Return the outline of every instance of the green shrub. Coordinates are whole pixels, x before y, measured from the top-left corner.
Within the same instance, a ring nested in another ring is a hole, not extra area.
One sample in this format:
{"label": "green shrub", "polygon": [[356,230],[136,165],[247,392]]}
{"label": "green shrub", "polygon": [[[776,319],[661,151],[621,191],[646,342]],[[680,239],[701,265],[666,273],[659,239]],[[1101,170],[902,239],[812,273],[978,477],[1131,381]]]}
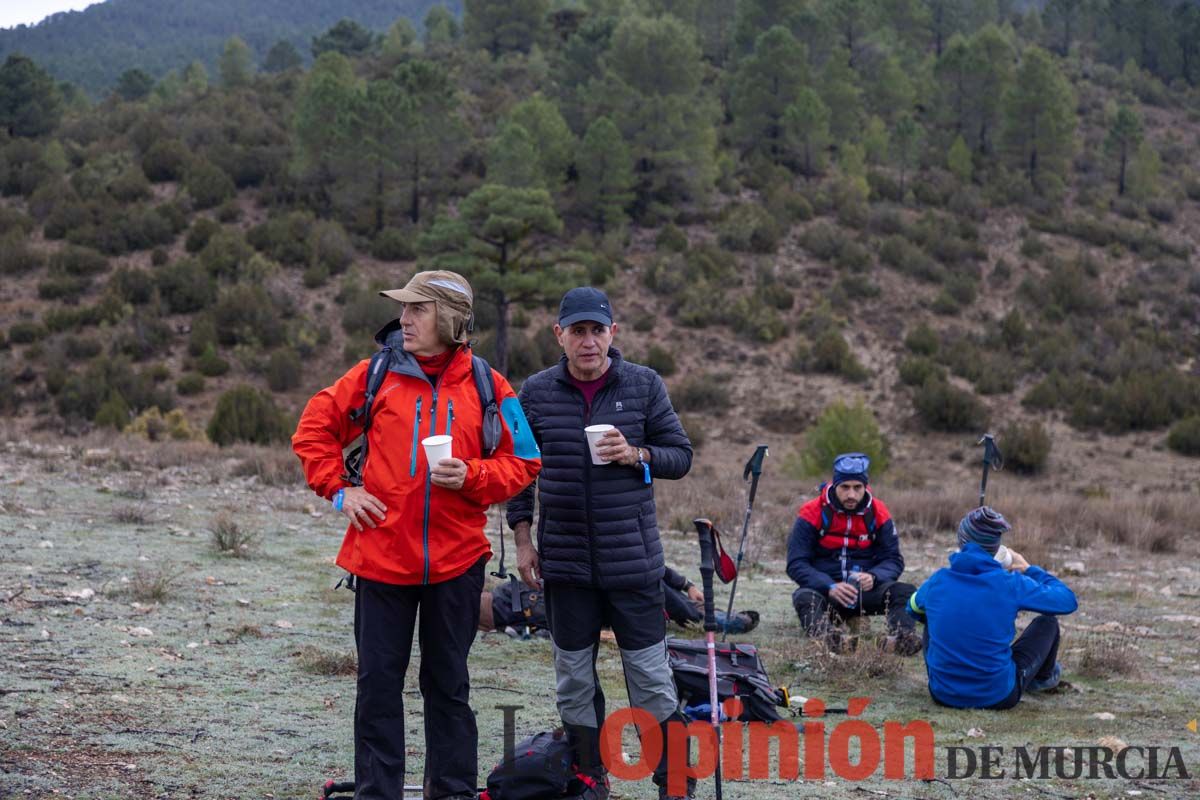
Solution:
{"label": "green shrub", "polygon": [[139,412],[153,406],[168,410],[174,407],[174,400],[169,390],[156,386],[151,373],[147,371],[135,372],[128,358],[120,356],[113,358],[101,358],[91,361],[83,372],[71,372],[66,376],[61,389],[55,397],[55,404],[61,416],[68,418],[94,420],[101,407],[111,398],[114,392],[120,396],[130,412]]}
{"label": "green shrub", "polygon": [[929,358],[924,356],[915,356],[906,358],[900,362],[898,370],[901,382],[907,386],[921,386],[930,378],[946,377],[941,366],[937,364]]}
{"label": "green shrub", "polygon": [[218,221],[224,224],[232,224],[238,222],[242,217],[242,207],[238,202],[236,197],[227,200],[217,207],[216,212],[216,216]]}
{"label": "green shrub", "polygon": [[214,234],[221,230],[221,224],[207,217],[198,217],[193,223],[185,240],[185,248],[188,253],[198,253],[204,249]]}
{"label": "green shrub", "polygon": [[199,255],[200,262],[213,277],[236,278],[240,270],[254,256],[254,250],[237,230],[224,228],[212,235]]}
{"label": "green shrub", "polygon": [[93,418],[93,423],[100,427],[110,427],[118,431],[123,430],[129,423],[131,418],[129,406],[118,391],[114,390],[109,393],[108,399],[99,407]]}
{"label": "green shrub", "polygon": [[931,283],[940,283],[945,277],[945,269],[920,248],[899,235],[891,235],[886,238],[880,246],[879,253],[881,261],[908,276]]}
{"label": "green shrub", "polygon": [[163,300],[171,313],[191,313],[205,309],[215,302],[217,295],[217,283],[197,260],[188,258],[178,261],[157,271],[155,278],[155,283]]}
{"label": "green shrub", "polygon": [[91,279],[87,277],[67,275],[59,273],[51,273],[38,283],[37,289],[39,298],[45,300],[63,300],[70,303],[78,302],[81,296],[90,288]]}
{"label": "green shrub", "polygon": [[0,207],[0,237],[14,231],[26,236],[36,227],[36,223],[29,216],[17,209],[9,207]]}
{"label": "green shrub", "polygon": [[191,198],[195,207],[201,210],[214,207],[234,196],[236,189],[233,180],[220,168],[209,162],[201,160],[192,163],[187,170],[184,180],[184,186]]}
{"label": "green shrub", "polygon": [[292,389],[299,385],[303,367],[299,357],[294,350],[287,348],[282,348],[274,351],[268,359],[267,374],[268,385],[272,391],[280,392]]}
{"label": "green shrub", "polygon": [[1022,474],[1037,474],[1042,472],[1046,466],[1051,449],[1051,440],[1045,428],[1038,422],[1012,424],[1003,431],[998,442],[1003,452],[1005,465]]}
{"label": "green shrub", "polygon": [[756,205],[742,204],[729,209],[717,227],[718,240],[722,247],[737,252],[746,252],[764,254],[774,253],[784,232],[778,222],[766,210]]}
{"label": "green shrub", "polygon": [[905,336],[905,345],[909,351],[916,355],[933,356],[937,354],[940,345],[940,341],[937,333],[925,323],[920,323]]}
{"label": "green shrub", "polygon": [[765,193],[765,204],[767,209],[785,230],[795,223],[811,220],[814,215],[813,207],[805,195],[793,189],[786,182],[771,185]]}
{"label": "green shrub", "polygon": [[733,404],[727,384],[728,376],[712,373],[704,373],[687,377],[671,391],[671,398],[675,407],[680,411],[722,414]]}
{"label": "green shrub", "polygon": [[155,286],[155,279],[148,270],[137,268],[123,267],[115,271],[109,282],[110,289],[125,302],[135,305],[147,304],[152,299]]}
{"label": "green shrub", "polygon": [[239,344],[249,344],[272,348],[283,340],[283,329],[279,322],[280,311],[262,287],[238,284],[223,292],[212,310],[218,341],[222,346],[231,346]]}
{"label": "green shrub", "polygon": [[[787,332],[786,324],[775,308],[765,303],[757,293],[752,295],[738,297],[732,304],[726,305],[721,318],[737,332],[756,342],[769,343],[782,338]],[[705,308],[708,315],[715,314],[710,293]],[[698,300],[702,292],[698,292],[694,294]]]}
{"label": "green shrub", "polygon": [[1196,457],[1200,455],[1200,415],[1193,415],[1177,422],[1169,431],[1166,444],[1174,451],[1186,456]]}
{"label": "green shrub", "polygon": [[826,406],[812,426],[804,434],[804,449],[800,457],[800,466],[804,476],[828,475],[835,457],[839,454],[849,452],[862,452],[871,458],[871,473],[873,478],[877,478],[888,470],[890,445],[881,430],[873,413],[860,399],[852,406],[839,401]]}
{"label": "green shrub", "polygon": [[819,335],[813,343],[807,365],[807,371],[840,375],[850,381],[859,382],[866,379],[868,373],[861,364],[840,332],[833,330],[826,330]]}
{"label": "green shrub", "polygon": [[923,423],[930,429],[951,432],[966,432],[977,431],[986,423],[987,415],[985,407],[972,393],[955,387],[947,380],[934,377],[928,380],[914,393],[914,405]]}
{"label": "green shrub", "polygon": [[42,267],[46,261],[42,252],[29,246],[25,234],[18,230],[14,230],[0,238],[0,274],[9,275],[22,275]]}
{"label": "green shrub", "polygon": [[72,336],[64,337],[62,343],[63,351],[66,356],[78,362],[86,361],[100,354],[103,349],[103,344],[97,339],[93,337]]}
{"label": "green shrub", "polygon": [[285,265],[302,266],[311,263],[311,244],[309,235],[315,223],[315,218],[308,212],[293,212],[283,216],[276,216],[253,228],[247,234],[247,241],[258,251]]}
{"label": "green shrub", "polygon": [[9,327],[8,336],[9,341],[15,344],[27,344],[35,342],[43,338],[47,335],[47,330],[43,325],[32,322],[18,322]]}
{"label": "green shrub", "polygon": [[351,241],[342,226],[335,222],[319,222],[310,233],[310,248],[311,257],[310,266],[317,265],[325,267],[331,275],[341,274],[353,263],[356,253]]}
{"label": "green shrub", "polygon": [[286,439],[289,433],[287,424],[282,413],[275,405],[271,396],[251,386],[242,385],[222,393],[207,429],[207,434],[210,440],[221,447],[240,441],[260,444],[268,444]]}
{"label": "green shrub", "polygon": [[195,372],[189,372],[181,376],[176,384],[176,390],[179,395],[186,396],[193,396],[202,392],[205,387],[205,379],[203,375]]}
{"label": "green shrub", "polygon": [[400,310],[396,302],[379,295],[377,291],[353,284],[344,288],[339,297],[339,301],[344,303],[341,323],[345,332],[350,335],[372,335],[384,325],[399,316]]}
{"label": "green shrub", "polygon": [[680,228],[672,223],[668,223],[659,232],[656,238],[656,250],[683,253],[689,248],[689,242],[687,236]]}
{"label": "green shrub", "polygon": [[801,245],[818,259],[832,262],[837,258],[845,244],[849,241],[849,237],[840,227],[824,221],[819,221],[808,227],[800,237]]}
{"label": "green shrub", "polygon": [[177,181],[183,177],[191,156],[190,152],[184,143],[176,139],[159,139],[151,144],[142,157],[141,168],[146,177],[153,182]]}
{"label": "green shrub", "polygon": [[200,355],[195,360],[194,367],[201,375],[211,377],[218,377],[227,373],[230,368],[229,363],[217,355],[215,348],[212,344],[208,344]]}
{"label": "green shrub", "polygon": [[152,196],[151,185],[142,171],[136,167],[130,167],[120,174],[109,186],[109,191],[117,201],[128,204],[144,200]]}
{"label": "green shrub", "polygon": [[416,249],[410,232],[399,228],[389,227],[383,229],[375,238],[371,246],[371,255],[377,259],[390,262],[411,261],[417,257]]}
{"label": "green shrub", "polygon": [[667,377],[673,375],[677,369],[675,358],[668,350],[658,345],[651,345],[642,361],[644,365],[654,369],[660,376]]}

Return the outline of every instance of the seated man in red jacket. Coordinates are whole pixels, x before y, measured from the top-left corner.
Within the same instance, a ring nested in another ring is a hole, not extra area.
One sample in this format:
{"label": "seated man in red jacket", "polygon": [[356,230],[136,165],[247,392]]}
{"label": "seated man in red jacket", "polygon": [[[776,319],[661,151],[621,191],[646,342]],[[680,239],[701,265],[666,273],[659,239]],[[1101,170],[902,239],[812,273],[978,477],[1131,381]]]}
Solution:
{"label": "seated man in red jacket", "polygon": [[835,651],[841,646],[841,623],[857,615],[886,615],[888,631],[886,645],[907,656],[920,651],[921,641],[915,632],[915,623],[904,610],[915,587],[898,581],[904,566],[895,525],[884,503],[873,496],[868,486],[870,459],[862,453],[847,453],[834,459],[832,482],[821,487],[819,496],[802,505],[789,539],[787,573],[800,586],[793,594],[793,602],[802,626],[810,636],[823,637]]}

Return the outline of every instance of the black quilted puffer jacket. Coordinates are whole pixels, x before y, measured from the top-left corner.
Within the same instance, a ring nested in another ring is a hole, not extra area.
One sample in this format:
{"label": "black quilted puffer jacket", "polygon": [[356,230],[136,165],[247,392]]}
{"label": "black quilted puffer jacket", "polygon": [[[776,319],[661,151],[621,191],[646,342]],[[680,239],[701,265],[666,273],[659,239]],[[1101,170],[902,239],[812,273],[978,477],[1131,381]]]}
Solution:
{"label": "black quilted puffer jacket", "polygon": [[[652,369],[624,361],[616,349],[610,349],[609,378],[595,396],[589,415],[582,392],[570,382],[565,355],[557,365],[527,378],[518,395],[541,450],[542,470],[537,481],[538,501],[537,542],[543,579],[547,581],[610,589],[637,589],[659,582],[664,575],[664,559],[657,524],[653,484],[646,484],[642,469],[618,464],[592,465],[584,429],[588,425],[607,423],[617,426],[630,444],[648,450],[652,479],[679,479],[688,473],[692,459],[692,447],[670,402],[663,380]],[[506,505],[509,526],[534,519],[534,488],[533,484]]]}

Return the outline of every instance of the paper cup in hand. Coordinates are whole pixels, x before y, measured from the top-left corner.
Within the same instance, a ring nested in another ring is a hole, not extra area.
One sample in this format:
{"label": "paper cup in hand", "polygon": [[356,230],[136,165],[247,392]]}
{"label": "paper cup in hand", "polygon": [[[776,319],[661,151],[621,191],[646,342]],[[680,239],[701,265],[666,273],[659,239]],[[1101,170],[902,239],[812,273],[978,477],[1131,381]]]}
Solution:
{"label": "paper cup in hand", "polygon": [[609,461],[602,458],[598,455],[596,448],[597,444],[604,434],[614,429],[614,426],[610,424],[599,424],[589,426],[584,429],[587,439],[593,465],[600,465],[609,463]]}
{"label": "paper cup in hand", "polygon": [[1007,547],[1000,545],[997,551],[994,555],[994,559],[1002,565],[1006,570],[1011,568],[1012,562],[1013,561],[1011,552]]}
{"label": "paper cup in hand", "polygon": [[440,460],[452,458],[451,452],[452,438],[450,435],[436,435],[423,439],[421,443],[425,450],[428,464],[431,469],[437,465]]}

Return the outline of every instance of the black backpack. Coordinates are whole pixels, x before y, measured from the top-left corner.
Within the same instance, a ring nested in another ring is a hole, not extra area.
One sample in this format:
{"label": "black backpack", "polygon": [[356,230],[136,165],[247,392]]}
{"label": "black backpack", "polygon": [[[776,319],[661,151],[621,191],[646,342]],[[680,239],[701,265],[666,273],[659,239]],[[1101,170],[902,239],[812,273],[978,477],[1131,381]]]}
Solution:
{"label": "black backpack", "polygon": [[[740,721],[756,720],[770,722],[781,719],[776,707],[785,702],[780,691],[772,686],[756,647],[750,644],[721,643],[716,643],[717,689],[720,702],[732,697],[740,698],[743,708]],[[680,699],[687,706],[710,703],[707,648],[706,641],[667,638],[668,659]]]}
{"label": "black backpack", "polygon": [[544,597],[541,591],[532,589],[512,576],[511,580],[506,581],[492,590],[493,619],[496,628],[501,630],[508,626],[520,629],[527,626],[533,630],[549,630]]}
{"label": "black backpack", "polygon": [[559,729],[551,732],[540,732],[522,741],[515,746],[511,757],[502,761],[488,776],[486,792],[480,794],[480,800],[549,800],[579,796],[588,788],[590,779],[580,773],[573,760],[573,751],[563,730]]}
{"label": "black backpack", "polygon": [[[350,412],[351,421],[362,426],[362,434],[358,444],[344,459],[345,472],[343,478],[354,486],[362,486],[362,470],[367,454],[367,436],[371,423],[371,408],[376,395],[387,373],[393,354],[393,347],[384,345],[372,356],[366,375],[366,391],[363,405]],[[499,445],[502,429],[491,368],[486,360],[472,353],[472,371],[482,410],[482,437],[484,456],[491,456]]]}

